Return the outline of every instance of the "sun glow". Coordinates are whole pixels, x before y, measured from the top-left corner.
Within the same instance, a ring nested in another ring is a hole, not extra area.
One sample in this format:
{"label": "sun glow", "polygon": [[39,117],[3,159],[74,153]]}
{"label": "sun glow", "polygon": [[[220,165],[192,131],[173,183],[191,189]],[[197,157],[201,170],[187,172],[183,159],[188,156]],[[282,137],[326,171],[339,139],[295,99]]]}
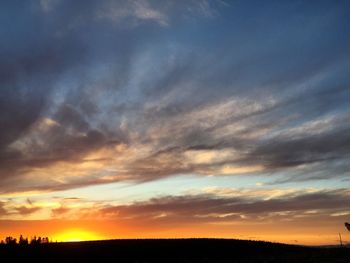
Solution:
{"label": "sun glow", "polygon": [[98,240],[104,239],[103,237],[93,232],[88,231],[81,229],[70,229],[56,235],[54,235],[56,236],[52,239],[59,242],[77,242],[81,241]]}

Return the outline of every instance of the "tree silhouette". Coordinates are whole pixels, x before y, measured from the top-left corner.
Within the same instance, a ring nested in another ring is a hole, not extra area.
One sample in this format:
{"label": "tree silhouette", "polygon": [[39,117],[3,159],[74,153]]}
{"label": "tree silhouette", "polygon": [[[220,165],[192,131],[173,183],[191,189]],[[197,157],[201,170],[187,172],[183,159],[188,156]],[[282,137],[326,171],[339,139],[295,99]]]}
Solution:
{"label": "tree silhouette", "polygon": [[21,235],[20,234],[19,243],[17,244],[22,245],[28,245],[28,238],[25,238]]}
{"label": "tree silhouette", "polygon": [[22,236],[24,235],[20,235],[20,236],[17,243],[17,239],[12,237],[13,236],[8,236],[4,239],[6,240],[0,240],[0,244],[5,245],[3,244],[10,245],[18,245],[23,246],[32,245],[36,245],[50,243],[50,241],[48,237],[44,237],[36,236],[32,237],[29,242],[27,237]]}
{"label": "tree silhouette", "polygon": [[41,238],[39,236],[38,238],[35,236],[31,239],[30,244],[33,245],[40,244],[39,239],[39,237],[41,242]]}
{"label": "tree silhouette", "polygon": [[43,237],[41,240],[41,242],[42,244],[47,243],[49,243],[49,238],[47,237]]}
{"label": "tree silhouette", "polygon": [[17,243],[17,242],[16,238],[11,237],[13,236],[9,236],[5,238],[5,243],[9,245],[12,245]]}

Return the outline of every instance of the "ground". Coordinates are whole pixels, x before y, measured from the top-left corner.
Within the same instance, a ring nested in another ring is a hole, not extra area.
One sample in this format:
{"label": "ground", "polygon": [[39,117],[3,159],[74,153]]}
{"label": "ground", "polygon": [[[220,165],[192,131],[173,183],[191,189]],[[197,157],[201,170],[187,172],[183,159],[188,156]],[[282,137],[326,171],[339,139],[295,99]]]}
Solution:
{"label": "ground", "polygon": [[95,241],[68,243],[54,243],[31,246],[14,246],[0,245],[0,261],[6,260],[16,262],[34,261],[39,262],[141,262],[215,262],[219,263],[232,262],[313,262],[321,263],[324,262],[331,262],[333,263],[350,261],[350,247],[306,247],[254,241],[215,239],[165,239],[141,240],[121,240]]}

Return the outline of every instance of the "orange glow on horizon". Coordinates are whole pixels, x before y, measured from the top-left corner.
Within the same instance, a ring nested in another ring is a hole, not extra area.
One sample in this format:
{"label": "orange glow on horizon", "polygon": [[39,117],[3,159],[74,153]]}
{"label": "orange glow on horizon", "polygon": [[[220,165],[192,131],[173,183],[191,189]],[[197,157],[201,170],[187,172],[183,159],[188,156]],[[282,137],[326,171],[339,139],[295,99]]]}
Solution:
{"label": "orange glow on horizon", "polygon": [[94,232],[89,231],[82,229],[68,229],[60,233],[53,235],[53,239],[54,241],[63,242],[75,242],[84,241],[101,240],[106,238]]}
{"label": "orange glow on horizon", "polygon": [[[144,222],[102,221],[65,220],[19,221],[4,220],[0,222],[0,240],[2,240],[7,236],[12,236],[18,239],[20,235],[29,238],[35,236],[47,237],[53,242],[72,242],[96,240],[140,238],[228,238],[254,240],[260,240],[293,244],[308,245],[320,245],[339,244],[337,228],[332,229],[323,228],[323,232],[319,232],[318,229],[298,228],[286,228],[285,225],[274,224],[273,226],[264,225],[226,224],[195,224],[183,226],[178,225],[170,227],[160,225],[148,224]],[[344,243],[350,243],[349,236],[343,229],[342,236]]]}

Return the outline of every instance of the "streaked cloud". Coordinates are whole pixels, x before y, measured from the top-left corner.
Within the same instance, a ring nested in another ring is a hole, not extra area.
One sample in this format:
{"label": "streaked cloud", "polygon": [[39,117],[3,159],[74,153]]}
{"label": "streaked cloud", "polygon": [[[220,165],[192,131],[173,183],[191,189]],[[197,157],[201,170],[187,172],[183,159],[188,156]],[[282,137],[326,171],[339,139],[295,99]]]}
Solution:
{"label": "streaked cloud", "polygon": [[158,224],[171,225],[177,223],[187,224],[198,223],[208,223],[219,224],[224,221],[234,223],[241,222],[263,222],[270,220],[277,222],[290,221],[288,222],[299,221],[301,217],[310,222],[318,218],[346,217],[349,212],[348,201],[349,203],[350,194],[347,189],[328,190],[295,190],[291,189],[284,191],[275,190],[255,191],[247,189],[243,190],[235,189],[208,189],[203,193],[199,194],[155,197],[151,199],[123,205],[114,205],[103,202],[99,204],[82,202],[77,199],[75,205],[70,204],[66,204],[52,210],[52,216],[55,218],[72,218],[89,220],[94,218],[101,220],[126,220],[142,222],[146,224]]}

